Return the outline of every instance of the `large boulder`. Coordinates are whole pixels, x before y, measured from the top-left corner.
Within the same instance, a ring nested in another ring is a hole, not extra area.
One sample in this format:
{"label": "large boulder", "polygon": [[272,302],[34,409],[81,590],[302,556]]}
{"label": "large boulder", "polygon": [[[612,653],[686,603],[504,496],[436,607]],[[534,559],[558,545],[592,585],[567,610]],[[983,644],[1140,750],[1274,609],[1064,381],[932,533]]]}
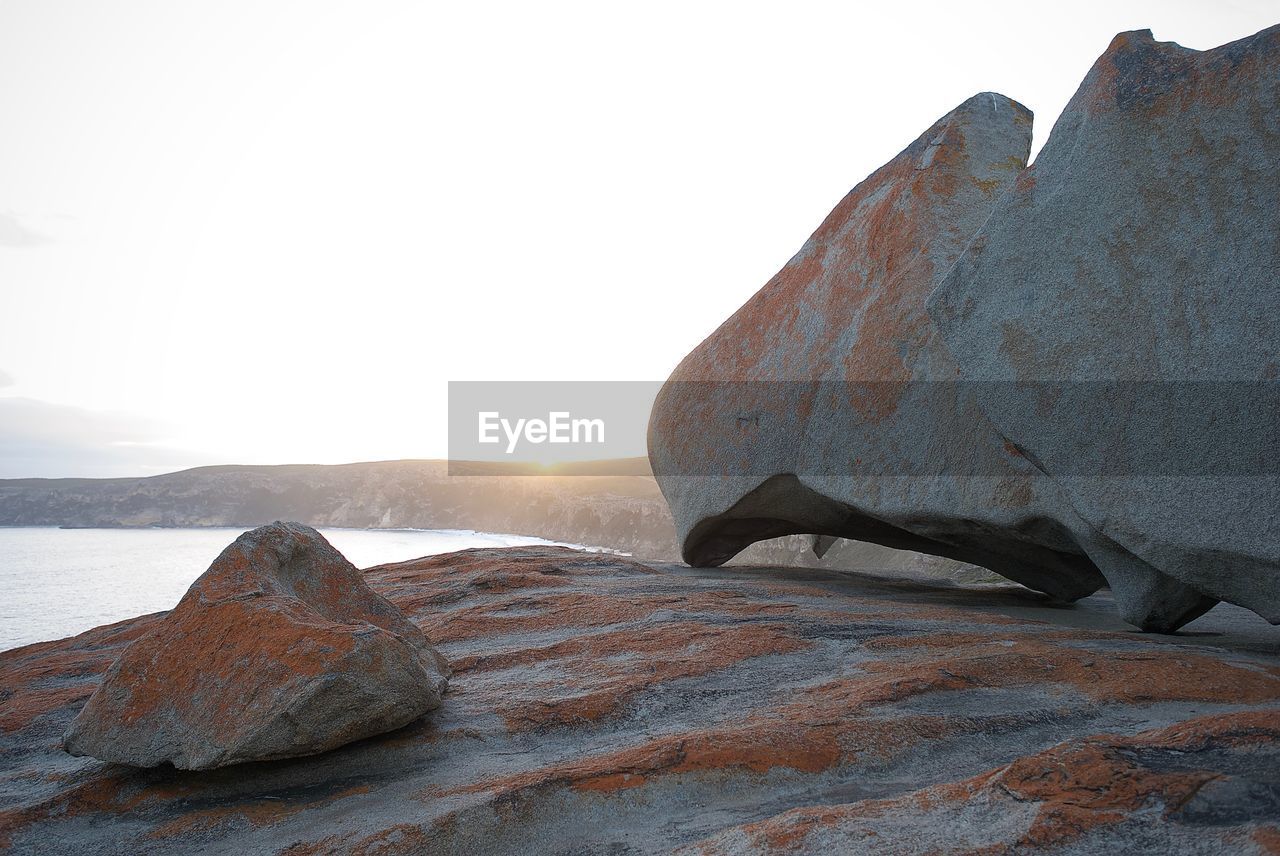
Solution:
{"label": "large boulder", "polygon": [[1127,620],[1170,630],[1219,599],[1240,604],[1280,623],[1280,483],[1277,450],[1280,425],[1280,26],[1203,53],[1153,39],[1149,30],[1119,34],[1093,67],[1056,124],[1043,150],[999,204],[930,301],[930,312],[966,380],[982,386],[981,408],[1002,434],[1052,478],[1090,528],[1081,543],[1107,577]]}
{"label": "large boulder", "polygon": [[1051,482],[1000,435],[980,411],[928,318],[925,302],[1025,165],[1031,141],[1032,113],[1002,95],[982,92],[961,104],[848,194],[784,268],[680,364],[655,401],[648,432],[652,467],[674,514],[685,560],[694,565],[719,565],[755,541],[796,533],[859,539],[979,564],[1036,589],[1070,600],[1093,592],[1104,580],[1077,543],[1075,519]]}
{"label": "large boulder", "polygon": [[440,705],[449,669],[421,631],[395,607],[368,587],[359,571],[313,529],[297,523],[276,523],[245,533],[228,546],[159,625],[126,647],[67,731],[63,747],[72,754],[146,767],[168,762],[181,769],[210,769],[240,762],[310,755],[402,726]]}

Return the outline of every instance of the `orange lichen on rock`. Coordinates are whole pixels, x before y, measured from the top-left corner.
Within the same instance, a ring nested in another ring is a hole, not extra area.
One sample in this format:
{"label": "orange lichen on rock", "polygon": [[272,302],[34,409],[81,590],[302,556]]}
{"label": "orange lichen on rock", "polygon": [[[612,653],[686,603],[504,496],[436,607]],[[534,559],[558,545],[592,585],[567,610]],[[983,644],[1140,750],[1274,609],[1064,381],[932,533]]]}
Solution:
{"label": "orange lichen on rock", "polygon": [[148,833],[147,839],[165,839],[189,836],[195,833],[207,833],[234,824],[246,824],[252,827],[260,827],[275,824],[308,810],[331,804],[347,797],[366,794],[371,790],[368,785],[359,785],[315,800],[287,801],[275,799],[265,799],[228,806],[193,810],[156,827]]}
{"label": "orange lichen on rock", "polygon": [[1166,728],[1147,731],[1131,737],[1099,737],[1060,746],[1016,761],[990,779],[991,786],[1018,800],[1036,802],[1041,805],[1034,822],[1016,846],[1049,847],[1068,843],[1098,827],[1123,822],[1140,809],[1153,806],[1166,815],[1181,809],[1205,784],[1225,777],[1222,773],[1205,769],[1154,770],[1145,766],[1131,751],[1136,748],[1187,752],[1213,748],[1220,751],[1262,745],[1274,748],[1280,740],[1280,710],[1265,710],[1201,717]]}
{"label": "orange lichen on rock", "polygon": [[69,640],[40,643],[0,652],[0,732],[12,732],[26,727],[39,717],[78,702],[93,692],[96,678],[109,667],[124,647],[151,629],[161,616],[149,615],[127,621],[95,628]]}
{"label": "orange lichen on rock", "polygon": [[423,792],[425,798],[437,798],[462,793],[489,792],[509,795],[553,785],[563,785],[575,790],[610,792],[638,787],[657,776],[739,770],[759,774],[777,768],[787,768],[798,772],[813,773],[829,769],[839,762],[841,755],[834,730],[793,726],[773,720],[758,720],[740,726],[660,737],[635,747],[594,756],[509,777],[478,782],[458,788],[441,790],[433,788]]}
{"label": "orange lichen on rock", "polygon": [[0,709],[0,732],[16,731],[28,726],[38,717],[51,711],[60,709],[87,699],[94,689],[92,685],[83,686],[65,686],[29,691],[21,694],[18,700],[11,702],[7,701]]}
{"label": "orange lichen on rock", "polygon": [[[795,694],[799,700],[791,703],[780,702],[735,721],[698,731],[658,737],[633,747],[588,757],[575,762],[551,766],[512,777],[490,780],[451,790],[430,789],[425,794],[434,797],[481,791],[510,794],[559,783],[575,789],[603,792],[638,787],[659,776],[738,771],[759,774],[781,767],[802,773],[818,773],[865,756],[886,759],[930,740],[945,739],[955,728],[938,716],[904,716],[886,719],[859,716],[859,705],[851,702],[846,682],[834,682]],[[876,686],[859,703],[867,708],[890,698]],[[916,686],[917,692],[936,688]]]}
{"label": "orange lichen on rock", "polygon": [[568,585],[583,578],[624,575],[649,576],[654,572],[645,565],[617,556],[584,552],[564,547],[539,546],[511,549],[499,559],[491,549],[473,549],[380,566],[366,571],[366,579],[406,612],[413,613],[419,605],[450,602],[474,594],[500,594],[522,589],[553,588]]}
{"label": "orange lichen on rock", "polygon": [[688,622],[634,630],[630,629],[580,636],[548,646],[460,659],[455,665],[458,672],[513,668],[536,664],[555,667],[558,673],[542,683],[546,696],[499,706],[509,728],[518,729],[589,722],[614,713],[633,695],[662,683],[710,674],[751,658],[773,654],[789,654],[809,648],[812,644],[796,638],[782,626],[759,624],[736,626],[711,625]]}
{"label": "orange lichen on rock", "polygon": [[[993,856],[1043,850],[1050,852],[1078,841],[1083,837],[1152,816],[1167,818],[1181,810],[1207,784],[1224,779],[1224,774],[1210,769],[1153,769],[1145,765],[1134,749],[1190,750],[1240,748],[1232,739],[1246,732],[1274,751],[1280,741],[1280,711],[1254,711],[1205,717],[1127,737],[1095,737],[1063,743],[970,778],[892,797],[830,806],[802,807],[723,833],[698,845],[700,852],[712,854],[735,852],[769,853],[808,852],[819,838],[850,843],[875,839],[877,826],[892,818],[904,828],[920,829],[920,852],[949,852]],[[1033,810],[1015,836],[980,844],[964,843],[967,838],[982,837],[983,818],[1007,820],[1026,806]],[[1258,826],[1251,837],[1263,850],[1275,841],[1274,826]],[[939,841],[935,851],[925,841]]]}
{"label": "orange lichen on rock", "polygon": [[190,795],[193,789],[188,785],[163,783],[140,784],[128,772],[109,770],[85,780],[72,781],[67,786],[48,797],[18,809],[0,811],[0,843],[19,831],[39,822],[54,819],[126,815],[180,800]]}
{"label": "orange lichen on rock", "polygon": [[1164,728],[1146,731],[1130,739],[1128,744],[1139,747],[1159,747],[1184,752],[1194,752],[1212,748],[1228,748],[1235,749],[1273,746],[1280,738],[1280,707],[1258,710],[1241,711],[1191,719],[1173,724]]}
{"label": "orange lichen on rock", "polygon": [[1268,825],[1257,828],[1251,836],[1253,843],[1257,845],[1262,852],[1268,854],[1280,854],[1280,825]]}
{"label": "orange lichen on rock", "polygon": [[606,595],[594,596],[578,592],[527,594],[496,602],[488,601],[451,610],[433,612],[420,619],[423,628],[431,637],[441,643],[511,634],[520,634],[560,628],[583,628],[607,626],[641,619],[657,608],[661,608],[662,603],[642,599]]}
{"label": "orange lichen on rock", "polygon": [[[878,661],[867,666],[870,671],[887,673],[894,682],[909,679],[927,681],[944,674],[950,686],[1011,687],[1033,685],[1065,685],[1097,701],[1135,703],[1158,700],[1179,700],[1254,704],[1280,700],[1280,678],[1262,669],[1228,664],[1217,658],[1191,653],[1118,651],[1059,644],[1040,638],[1001,639],[971,634],[947,634],[902,637],[883,637],[868,644],[877,649],[916,649],[923,647],[948,651],[945,657],[931,657],[923,664],[910,668],[911,675],[903,675],[900,666],[892,660]],[[1075,634],[1059,634],[1060,641],[1070,641]]]}
{"label": "orange lichen on rock", "polygon": [[1130,813],[1150,804],[1157,804],[1166,812],[1179,808],[1206,783],[1218,777],[1218,773],[1203,771],[1155,772],[1143,768],[1125,756],[1118,747],[1092,742],[1079,745],[1067,745],[1016,761],[993,780],[992,785],[1001,789],[1017,800],[1039,802],[1041,806],[1034,822],[1020,843],[1035,847],[1056,846],[1077,838],[1098,826],[1115,824],[1127,818]]}

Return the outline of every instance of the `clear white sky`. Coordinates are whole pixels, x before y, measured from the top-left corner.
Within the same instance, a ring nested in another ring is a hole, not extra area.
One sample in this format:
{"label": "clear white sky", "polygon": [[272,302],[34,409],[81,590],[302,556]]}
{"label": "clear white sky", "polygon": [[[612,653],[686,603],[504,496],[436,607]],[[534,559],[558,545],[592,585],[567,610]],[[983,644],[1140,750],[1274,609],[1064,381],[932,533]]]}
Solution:
{"label": "clear white sky", "polygon": [[147,474],[202,463],[332,462],[445,455],[445,392],[448,379],[658,379],[783,265],[842,194],[959,102],[979,90],[999,90],[1036,111],[1036,148],[1094,60],[1117,31],[1151,27],[1157,38],[1206,49],[1280,22],[1280,0],[1196,2],[630,3],[237,2],[0,0],[0,444],[0,476]]}

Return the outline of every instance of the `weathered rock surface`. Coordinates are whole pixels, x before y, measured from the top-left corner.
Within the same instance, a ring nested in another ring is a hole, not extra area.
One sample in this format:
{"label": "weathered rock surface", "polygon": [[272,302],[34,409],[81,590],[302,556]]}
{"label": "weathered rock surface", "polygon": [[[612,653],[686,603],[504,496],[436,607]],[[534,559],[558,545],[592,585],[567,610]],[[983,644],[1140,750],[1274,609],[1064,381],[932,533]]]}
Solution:
{"label": "weathered rock surface", "polygon": [[[1262,764],[1275,763],[1274,745],[1280,737],[1280,721],[1274,712],[1247,712],[1195,719],[1129,736],[1102,735],[1071,740],[976,776],[892,798],[792,810],[766,820],[727,830],[680,852],[712,856],[776,852],[983,853],[1055,852],[1104,853],[1205,852],[1222,848],[1241,853],[1274,853],[1280,844],[1274,825],[1234,829],[1211,841],[1194,826],[1210,816],[1280,816],[1280,794],[1250,777]],[[1220,761],[1211,771],[1194,760],[1212,750]],[[1145,809],[1151,813],[1146,820],[1138,815]]]}
{"label": "weathered rock surface", "polygon": [[1031,112],[1001,95],[985,92],[965,101],[847,195],[787,266],[680,364],[655,403],[650,424],[650,459],[673,513],[685,560],[699,566],[721,564],[753,542],[795,532],[850,538],[972,562],[1065,600],[1094,592],[1104,580],[1076,542],[1076,520],[1050,481],[1003,439],[980,411],[927,316],[926,300],[1025,164],[1031,140]]}
{"label": "weathered rock surface", "polygon": [[314,754],[401,727],[440,705],[449,668],[416,625],[366,585],[360,573],[315,530],[296,523],[274,523],[243,534],[220,555],[167,616],[154,622],[122,652],[64,735],[67,752],[148,768],[167,762],[180,769],[201,770],[250,761]]}
{"label": "weathered rock surface", "polygon": [[0,850],[14,854],[263,853],[300,854],[547,853],[783,852],[996,853],[1050,852],[1275,853],[1280,834],[1280,631],[1228,604],[1197,620],[1194,636],[1160,637],[1124,632],[1105,593],[1060,608],[1024,588],[971,589],[793,569],[700,570],[551,548],[464,551],[370,570],[365,580],[433,638],[456,670],[440,709],[402,729],[315,756],[200,772],[129,768],[66,755],[58,748],[62,732],[122,648],[162,626],[164,615],[145,616],[67,639],[0,653]]}
{"label": "weathered rock surface", "polygon": [[1000,432],[1054,480],[1090,528],[1080,541],[1108,579],[1128,620],[1169,630],[1221,599],[1242,605],[1280,623],[1280,473],[1276,445],[1280,432],[1280,47],[1280,26],[1204,53],[1153,40],[1150,31],[1121,33],[1098,60],[1063,113],[1034,165],[1022,173],[930,301],[930,312],[967,381],[984,383],[980,406]]}

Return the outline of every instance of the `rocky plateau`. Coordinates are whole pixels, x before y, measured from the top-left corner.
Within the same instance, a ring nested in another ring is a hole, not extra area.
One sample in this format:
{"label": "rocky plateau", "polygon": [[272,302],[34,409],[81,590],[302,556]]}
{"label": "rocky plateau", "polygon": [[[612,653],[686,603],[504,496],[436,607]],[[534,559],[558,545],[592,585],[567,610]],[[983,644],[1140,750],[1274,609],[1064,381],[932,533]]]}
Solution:
{"label": "rocky plateau", "polygon": [[556,548],[471,550],[369,569],[363,576],[373,590],[403,611],[449,661],[454,673],[440,708],[404,727],[312,757],[243,764],[213,770],[143,769],[70,756],[60,748],[63,733],[125,647],[164,624],[161,613],[0,654],[0,851],[13,854],[268,853],[288,854],[551,853],[1015,853],[1042,852],[1280,853],[1280,649],[1274,629],[1247,611],[1223,604],[1176,637],[1126,631],[1103,593],[1065,607],[1027,589],[894,580],[847,572],[756,567],[697,569]]}

